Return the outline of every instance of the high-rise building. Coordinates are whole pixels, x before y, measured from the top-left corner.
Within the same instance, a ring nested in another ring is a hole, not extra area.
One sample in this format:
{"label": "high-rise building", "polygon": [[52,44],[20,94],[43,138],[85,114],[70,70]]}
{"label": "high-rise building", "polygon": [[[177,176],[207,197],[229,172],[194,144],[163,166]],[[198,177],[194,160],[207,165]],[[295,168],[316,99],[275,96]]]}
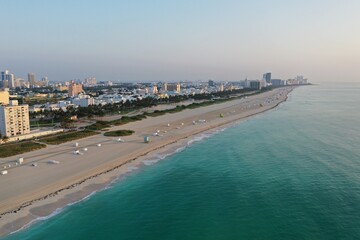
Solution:
{"label": "high-rise building", "polygon": [[163,82],[163,85],[161,89],[163,92],[167,92],[168,90],[167,86],[169,85],[165,82],[164,84]]}
{"label": "high-rise building", "polygon": [[15,79],[14,74],[10,73],[10,71],[8,70],[4,70],[6,71],[1,72],[1,79],[3,83],[2,84],[4,88],[4,81],[7,81],[7,86],[10,88],[15,88]]}
{"label": "high-rise building", "polygon": [[215,82],[213,80],[209,80],[208,83],[209,88],[210,87],[214,87],[215,86]]}
{"label": "high-rise building", "polygon": [[221,92],[224,91],[224,85],[221,83],[218,90]]}
{"label": "high-rise building", "polygon": [[28,81],[30,85],[31,86],[35,86],[36,84],[35,74],[33,73],[28,73]]}
{"label": "high-rise building", "polygon": [[8,105],[9,103],[9,92],[7,91],[0,91],[0,105]]}
{"label": "high-rise building", "polygon": [[269,83],[267,84],[271,83],[271,73],[269,72],[264,74],[263,75],[263,80],[264,80],[267,82],[265,83]]}
{"label": "high-rise building", "polygon": [[261,89],[261,82],[258,80],[251,80],[250,83],[250,88],[253,89]]}
{"label": "high-rise building", "polygon": [[81,84],[76,84],[73,80],[69,85],[68,90],[69,88],[68,93],[69,97],[72,97],[79,94],[79,93],[83,92],[83,88]]}
{"label": "high-rise building", "polygon": [[158,94],[158,89],[156,85],[154,85],[154,86],[150,88],[149,92],[152,94]]}
{"label": "high-rise building", "polygon": [[26,134],[30,133],[29,113],[29,109],[28,105],[18,105],[17,100],[12,100],[9,105],[4,105],[0,106],[0,132],[1,136],[12,137],[19,135]]}
{"label": "high-rise building", "polygon": [[97,82],[95,77],[89,77],[84,79],[84,84],[89,85],[96,85]]}
{"label": "high-rise building", "polygon": [[170,83],[172,84],[167,84],[167,91],[176,92],[180,92],[181,88],[179,83]]}

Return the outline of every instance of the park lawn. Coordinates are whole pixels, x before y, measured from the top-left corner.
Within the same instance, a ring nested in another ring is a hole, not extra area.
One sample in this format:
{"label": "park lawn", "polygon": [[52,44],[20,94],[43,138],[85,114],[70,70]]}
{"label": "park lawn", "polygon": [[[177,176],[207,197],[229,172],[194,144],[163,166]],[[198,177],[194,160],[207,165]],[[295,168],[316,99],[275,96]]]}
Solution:
{"label": "park lawn", "polygon": [[44,144],[42,144],[28,141],[26,142],[11,143],[0,145],[0,158],[3,158],[20,154],[24,153],[29,152],[40,149],[44,148],[47,146]]}
{"label": "park lawn", "polygon": [[84,131],[73,131],[65,133],[62,133],[47,137],[40,138],[39,142],[43,142],[47,144],[56,145],[67,142],[83,138],[88,137],[99,134],[99,132],[86,130],[82,130]]}
{"label": "park lawn", "polygon": [[119,130],[115,131],[112,131],[104,133],[104,136],[114,137],[121,136],[129,136],[133,134],[135,132],[132,130]]}

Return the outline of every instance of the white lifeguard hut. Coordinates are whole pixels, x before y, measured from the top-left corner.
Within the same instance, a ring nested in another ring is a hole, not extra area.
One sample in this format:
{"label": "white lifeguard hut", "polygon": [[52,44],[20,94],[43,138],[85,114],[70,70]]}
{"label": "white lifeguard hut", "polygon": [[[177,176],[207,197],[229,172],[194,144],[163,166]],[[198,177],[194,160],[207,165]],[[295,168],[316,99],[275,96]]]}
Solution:
{"label": "white lifeguard hut", "polygon": [[148,136],[144,136],[144,143],[150,143],[150,137]]}
{"label": "white lifeguard hut", "polygon": [[20,158],[17,160],[17,164],[23,164],[24,163],[24,159],[22,158]]}

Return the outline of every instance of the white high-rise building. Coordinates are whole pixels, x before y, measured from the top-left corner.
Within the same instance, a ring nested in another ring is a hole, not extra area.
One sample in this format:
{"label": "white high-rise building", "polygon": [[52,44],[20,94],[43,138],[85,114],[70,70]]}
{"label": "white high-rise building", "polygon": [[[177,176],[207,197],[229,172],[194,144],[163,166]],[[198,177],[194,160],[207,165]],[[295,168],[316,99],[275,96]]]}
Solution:
{"label": "white high-rise building", "polygon": [[8,83],[8,87],[11,88],[15,88],[15,79],[14,74],[10,73],[10,71],[8,70],[4,70],[6,71],[1,72],[1,80],[3,81],[7,81]]}

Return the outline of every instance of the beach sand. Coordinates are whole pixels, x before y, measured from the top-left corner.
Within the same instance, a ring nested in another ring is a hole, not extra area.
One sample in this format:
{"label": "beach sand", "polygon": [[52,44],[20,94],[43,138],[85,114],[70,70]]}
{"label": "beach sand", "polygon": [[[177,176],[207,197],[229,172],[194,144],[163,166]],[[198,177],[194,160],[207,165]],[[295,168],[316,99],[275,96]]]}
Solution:
{"label": "beach sand", "polygon": [[[170,154],[180,147],[186,145],[193,136],[208,131],[231,124],[274,108],[287,99],[288,93],[292,91],[294,87],[285,87],[244,98],[194,109],[190,109],[177,113],[154,117],[149,117],[141,121],[111,128],[111,130],[130,129],[136,131],[132,136],[122,137],[126,142],[117,142],[116,139],[98,135],[79,140],[45,148],[40,150],[12,157],[1,159],[1,162],[14,161],[20,157],[24,157],[25,163],[9,169],[9,173],[0,177],[0,236],[8,234],[29,225],[36,220],[47,218],[66,205],[79,201],[87,197],[92,193],[104,188],[114,181],[143,165],[149,163],[144,160],[155,159],[160,155]],[[151,142],[145,144],[143,140],[143,136],[150,136]],[[49,164],[49,160],[59,161],[59,164]],[[78,149],[81,155],[73,154]],[[38,167],[30,166],[36,162]],[[153,136],[154,132],[158,132],[158,136]],[[79,147],[75,147],[75,142],[79,143]],[[101,143],[101,147],[96,146]]]}

